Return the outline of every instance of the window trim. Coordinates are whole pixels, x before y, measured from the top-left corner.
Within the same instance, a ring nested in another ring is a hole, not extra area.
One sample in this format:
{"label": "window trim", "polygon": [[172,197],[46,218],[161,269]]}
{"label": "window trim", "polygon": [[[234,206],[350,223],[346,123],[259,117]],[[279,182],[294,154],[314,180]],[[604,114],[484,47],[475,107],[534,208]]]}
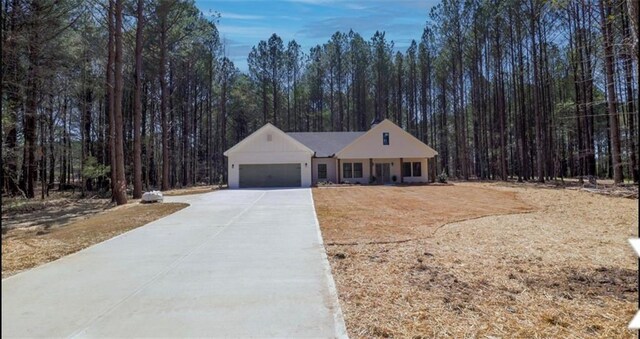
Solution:
{"label": "window trim", "polygon": [[[419,162],[412,162],[412,177],[422,177],[422,165],[421,161],[417,161]],[[415,172],[419,172],[419,174],[417,176]],[[418,170],[416,171],[416,164]]]}
{"label": "window trim", "polygon": [[[353,163],[352,164],[352,178],[356,179],[360,179],[364,177],[363,168],[363,163],[361,162],[355,162]],[[359,165],[360,169],[359,172],[359,176],[356,176],[356,165]]]}
{"label": "window trim", "polygon": [[[344,162],[342,168],[343,178],[348,179],[352,179],[353,177],[353,163],[348,162],[350,163]],[[349,173],[349,175],[346,174]],[[348,167],[348,171],[347,169]]]}
{"label": "window trim", "polygon": [[383,142],[383,146],[386,146],[390,145],[390,137],[389,132],[383,132],[382,134]]}
{"label": "window trim", "polygon": [[[317,167],[317,172],[318,180],[323,179],[323,180],[327,180],[328,178],[328,168],[327,164],[323,163],[319,163]],[[321,165],[324,169],[325,170],[320,171]],[[321,173],[324,173],[324,176],[321,176]]]}
{"label": "window trim", "polygon": [[[412,171],[413,167],[412,162],[408,161],[409,162],[403,162],[402,169],[402,173],[403,177],[412,177]],[[406,170],[404,169],[408,169],[408,173],[404,171]],[[404,167],[408,165],[408,167],[406,168]]]}

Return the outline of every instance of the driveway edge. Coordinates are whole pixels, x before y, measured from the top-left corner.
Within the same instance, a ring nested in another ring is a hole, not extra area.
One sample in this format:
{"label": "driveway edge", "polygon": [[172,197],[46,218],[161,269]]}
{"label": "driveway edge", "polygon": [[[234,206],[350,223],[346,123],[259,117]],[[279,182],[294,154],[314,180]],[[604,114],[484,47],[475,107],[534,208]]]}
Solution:
{"label": "driveway edge", "polygon": [[330,297],[336,302],[333,309],[334,327],[336,331],[337,338],[343,338],[348,339],[348,335],[336,287],[332,274],[331,267],[328,260],[327,253],[325,248],[317,214],[316,212],[312,189],[310,187],[309,191],[311,198],[316,229],[319,243],[323,249],[321,254],[323,267],[328,284]]}

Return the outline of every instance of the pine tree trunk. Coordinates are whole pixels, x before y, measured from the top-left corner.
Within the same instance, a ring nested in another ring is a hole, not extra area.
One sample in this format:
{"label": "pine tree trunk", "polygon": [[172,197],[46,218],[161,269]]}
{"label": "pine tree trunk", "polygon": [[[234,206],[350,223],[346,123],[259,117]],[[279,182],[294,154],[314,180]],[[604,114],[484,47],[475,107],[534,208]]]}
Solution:
{"label": "pine tree trunk", "polygon": [[133,153],[133,198],[138,199],[142,197],[142,150],[141,131],[142,109],[142,56],[143,40],[142,36],[143,32],[143,0],[137,0],[137,15],[136,39],[135,50],[135,79],[134,102],[134,123],[133,140],[134,144]]}
{"label": "pine tree trunk", "polygon": [[[630,165],[630,171],[634,182],[638,183],[640,179],[640,173],[638,163],[638,155],[637,132],[635,126],[638,112],[635,103],[635,95],[638,94],[634,92],[633,55],[631,51],[627,51],[625,55],[624,65],[626,93],[626,103],[628,119],[629,137],[629,154],[631,162]],[[629,26],[629,18],[626,17],[624,11],[622,14],[624,36],[628,40],[634,40]]]}
{"label": "pine tree trunk", "polygon": [[50,101],[49,108],[48,127],[49,161],[49,172],[48,185],[53,185],[55,177],[54,175],[55,169],[55,137],[54,118],[53,99],[53,95],[49,95]]}
{"label": "pine tree trunk", "polygon": [[123,91],[122,56],[123,52],[122,31],[122,23],[123,19],[122,14],[123,0],[116,0],[115,7],[115,32],[114,36],[115,42],[115,54],[114,67],[115,71],[114,78],[114,123],[115,149],[111,151],[115,153],[115,164],[113,164],[116,170],[116,180],[115,189],[113,193],[117,205],[122,205],[127,203],[126,190],[126,183],[124,161],[124,154],[123,115],[122,111],[123,103]]}
{"label": "pine tree trunk", "polygon": [[[38,27],[34,27],[29,38],[29,54],[28,87],[26,93],[26,103],[24,117],[24,145],[25,143],[23,162],[23,178],[21,181],[23,184],[22,190],[24,191],[27,198],[33,198],[35,195],[34,188],[37,177],[37,165],[35,156],[36,146],[36,121],[38,102],[39,88],[38,84],[39,76],[40,49],[39,32]],[[31,8],[34,18],[38,18],[40,11],[40,2],[34,1]],[[37,26],[37,21],[32,24]]]}
{"label": "pine tree trunk", "polygon": [[169,181],[170,153],[167,117],[168,91],[166,79],[166,65],[167,59],[166,54],[167,46],[166,17],[162,16],[161,21],[160,53],[159,68],[159,77],[161,94],[160,113],[161,117],[162,159],[162,169],[161,190],[166,190],[170,188]]}
{"label": "pine tree trunk", "polygon": [[107,109],[109,120],[108,136],[109,144],[108,150],[110,163],[110,175],[111,183],[112,201],[116,201],[116,190],[117,174],[115,150],[115,116],[114,111],[115,107],[114,86],[114,72],[113,74],[114,61],[114,0],[109,0],[108,17],[108,29],[109,33],[108,42],[108,56],[106,68],[106,74],[107,98],[108,102]]}
{"label": "pine tree trunk", "polygon": [[614,78],[615,78],[614,69],[614,62],[613,39],[612,24],[609,17],[611,14],[611,7],[608,0],[600,0],[600,8],[604,40],[605,66],[605,70],[607,90],[607,104],[610,128],[611,150],[613,173],[613,179],[615,184],[619,184],[623,182],[623,176],[621,154],[621,148],[619,122],[616,106],[616,96]]}
{"label": "pine tree trunk", "polygon": [[[16,39],[6,39],[11,33],[15,32],[19,9],[18,0],[13,0],[11,15],[9,19],[9,32],[3,32],[3,42],[2,57],[3,61],[10,65],[9,72],[0,72],[2,77],[3,91],[7,96],[6,103],[3,102],[3,117],[2,126],[5,131],[3,157],[2,176],[4,180],[3,185],[12,196],[18,193],[18,175],[17,158],[18,160],[17,139],[18,113],[22,104],[21,98],[19,94],[18,82],[21,76],[19,71],[18,62],[18,49]],[[8,114],[5,119],[4,114]]]}
{"label": "pine tree trunk", "polygon": [[531,37],[531,47],[533,62],[533,82],[532,87],[533,103],[535,122],[535,128],[536,132],[535,136],[536,150],[536,174],[538,178],[538,182],[544,182],[544,166],[542,129],[541,104],[539,98],[539,71],[537,49],[535,35],[536,37],[536,21],[538,16],[536,14],[534,1],[530,2],[531,7],[530,19]]}

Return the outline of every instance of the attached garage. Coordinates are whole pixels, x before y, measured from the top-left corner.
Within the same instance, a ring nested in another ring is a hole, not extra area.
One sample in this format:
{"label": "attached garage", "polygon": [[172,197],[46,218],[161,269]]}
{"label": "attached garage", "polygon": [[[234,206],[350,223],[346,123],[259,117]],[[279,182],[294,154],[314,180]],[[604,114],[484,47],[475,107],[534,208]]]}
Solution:
{"label": "attached garage", "polygon": [[301,164],[239,164],[239,188],[262,187],[301,187]]}
{"label": "attached garage", "polygon": [[311,187],[311,158],[314,152],[306,146],[269,123],[261,128],[247,137],[224,153],[227,158],[228,176],[227,181],[230,188],[286,187]]}

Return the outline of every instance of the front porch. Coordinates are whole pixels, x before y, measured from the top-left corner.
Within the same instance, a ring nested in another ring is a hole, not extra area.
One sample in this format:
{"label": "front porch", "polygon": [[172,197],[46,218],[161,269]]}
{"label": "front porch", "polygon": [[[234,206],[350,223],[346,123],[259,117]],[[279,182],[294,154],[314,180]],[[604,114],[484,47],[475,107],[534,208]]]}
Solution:
{"label": "front porch", "polygon": [[374,184],[428,183],[428,158],[375,158],[367,159],[349,158],[345,159],[335,158],[312,158],[312,172],[313,184],[316,185],[320,182],[345,183]]}

